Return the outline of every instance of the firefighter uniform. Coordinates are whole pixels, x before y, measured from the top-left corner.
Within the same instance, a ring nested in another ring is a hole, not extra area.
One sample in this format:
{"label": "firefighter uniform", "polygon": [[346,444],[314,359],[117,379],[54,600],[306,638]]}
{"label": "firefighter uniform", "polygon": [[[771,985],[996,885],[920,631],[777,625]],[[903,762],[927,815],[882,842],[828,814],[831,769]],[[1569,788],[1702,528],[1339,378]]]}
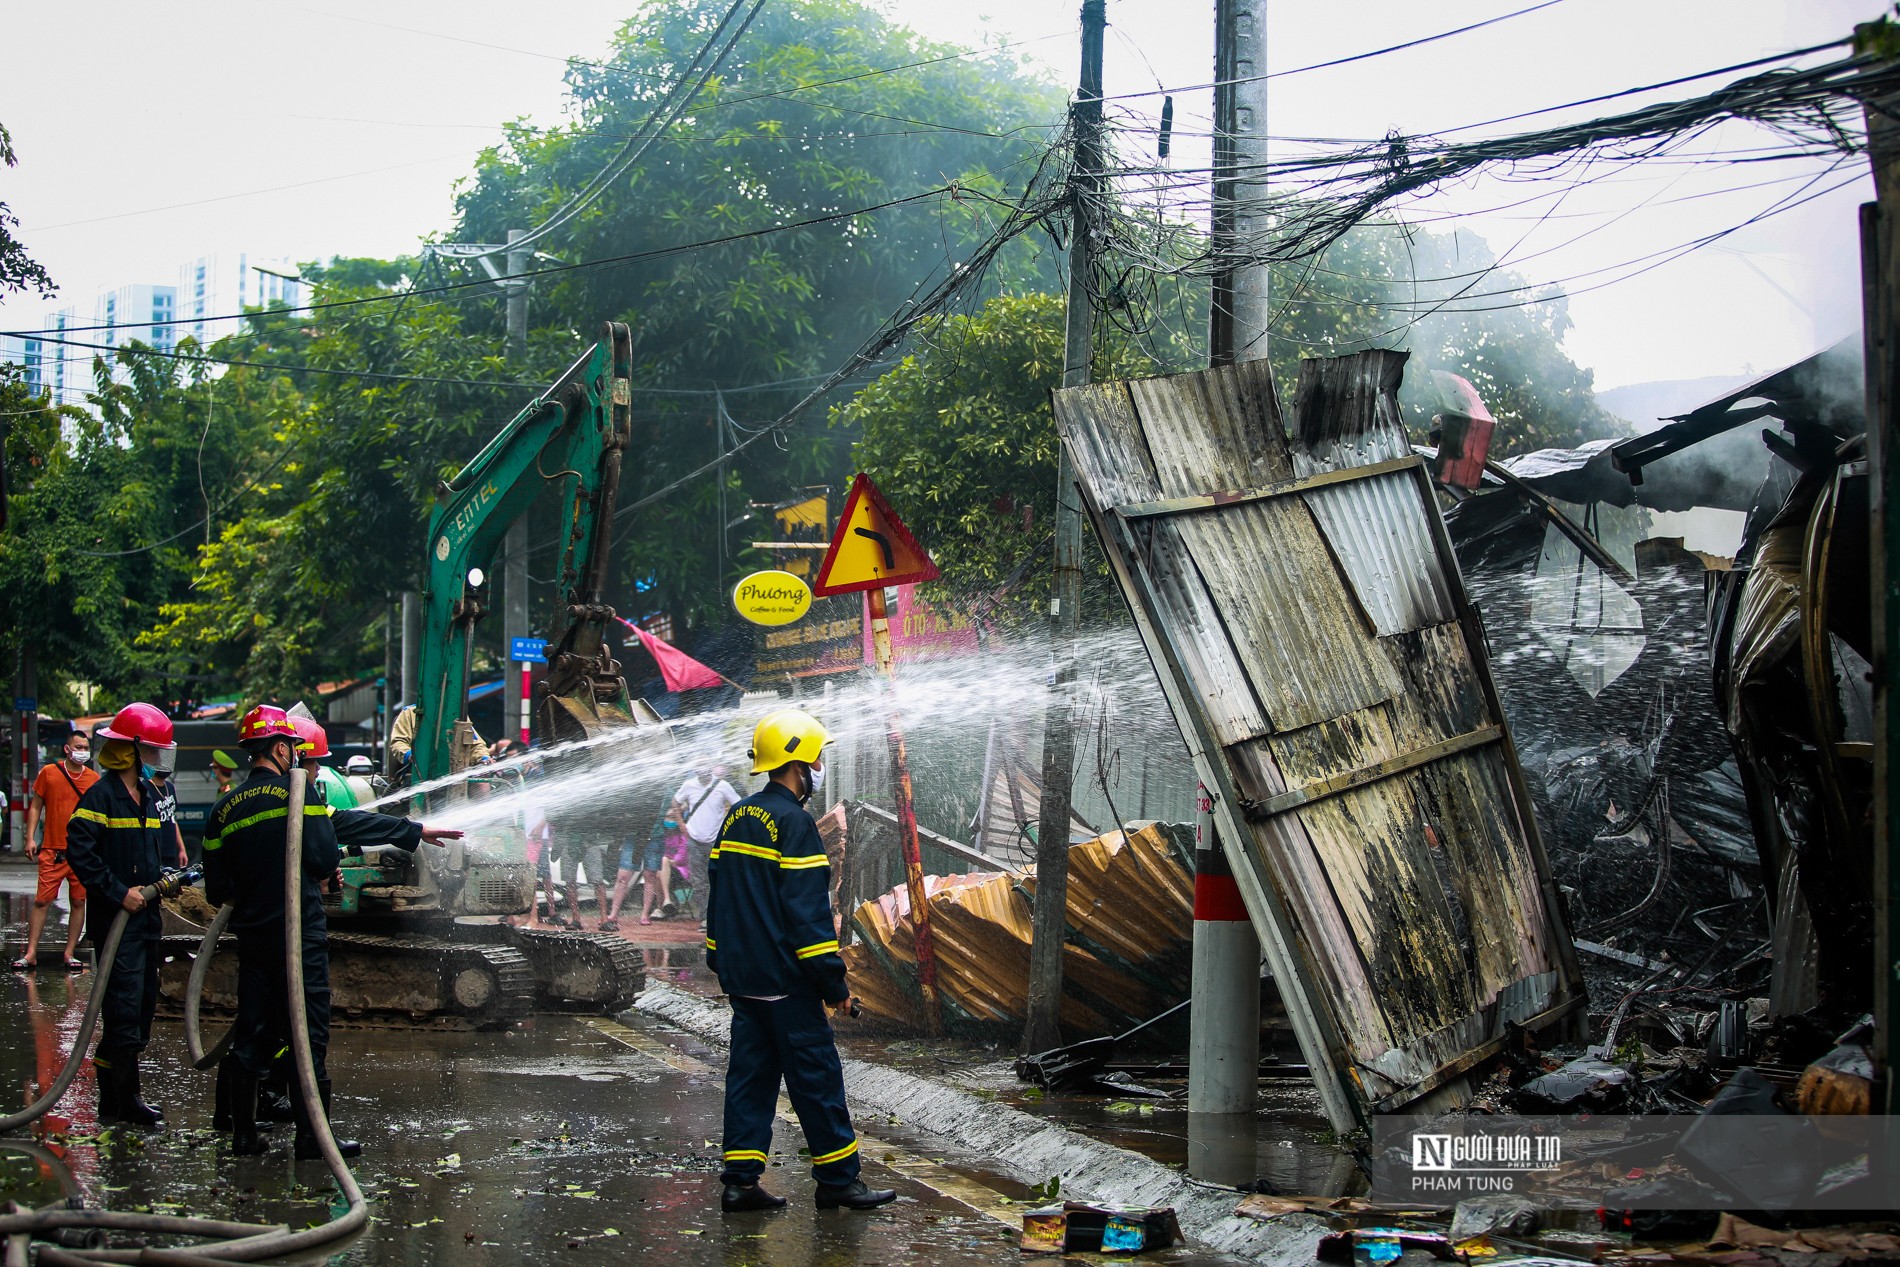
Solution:
{"label": "firefighter uniform", "polygon": [[839,1189],[855,1183],[861,1171],[857,1140],[847,1107],[843,1074],[825,1007],[849,998],[829,901],[829,863],[812,817],[786,787],[771,781],[759,792],[735,805],[726,817],[711,855],[706,944],[709,964],[732,1003],[733,1016],[725,1101],[723,1183],[756,1184],[766,1165],[779,1086],[782,1081],[804,1131],[818,1183]]}
{"label": "firefighter uniform", "polygon": [[[68,823],[66,846],[67,864],[92,897],[87,910],[87,936],[100,955],[128,891],[158,883],[166,857],[175,857],[176,845],[172,828],[159,817],[159,794],[150,779],[138,778],[136,798],[116,771],[109,771],[83,793]],[[100,1020],[100,1036],[94,1064],[102,1071],[114,1070],[122,1060],[132,1064],[148,1042],[158,998],[159,959],[155,946],[162,933],[161,905],[155,901],[130,914],[114,958]]]}
{"label": "firefighter uniform", "polygon": [[[262,767],[253,769],[247,781],[218,801],[207,816],[204,832],[206,897],[215,905],[233,905],[231,925],[239,948],[238,1011],[231,1054],[249,1077],[263,1079],[288,1036],[290,1000],[286,981],[284,875],[289,809],[289,778]],[[304,1004],[317,1078],[325,1079],[329,1018],[326,923],[320,886],[338,867],[341,855],[329,807],[314,798],[303,806],[301,910]]]}

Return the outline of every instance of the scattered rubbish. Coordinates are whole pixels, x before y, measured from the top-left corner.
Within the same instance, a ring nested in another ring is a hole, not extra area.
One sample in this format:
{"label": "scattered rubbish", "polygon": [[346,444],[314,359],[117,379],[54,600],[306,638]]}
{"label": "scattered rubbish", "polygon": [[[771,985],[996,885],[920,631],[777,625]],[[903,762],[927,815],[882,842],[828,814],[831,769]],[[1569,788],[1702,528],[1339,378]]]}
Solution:
{"label": "scattered rubbish", "polygon": [[1609,1190],[1605,1195],[1605,1205],[1599,1209],[1599,1217],[1605,1232],[1628,1234],[1637,1241],[1671,1242],[1697,1240],[1711,1234],[1722,1212],[1715,1208],[1728,1203],[1726,1196],[1684,1175],[1675,1175]]}
{"label": "scattered rubbish", "polygon": [[1187,1009],[1192,1000],[1185,1000],[1115,1036],[1089,1039],[1045,1052],[1021,1057],[1015,1064],[1016,1077],[1052,1091],[1099,1089],[1109,1091],[1133,1091],[1156,1096],[1165,1094],[1133,1083],[1126,1074],[1107,1074],[1107,1064],[1118,1043]]}
{"label": "scattered rubbish", "polygon": [[1067,1202],[1024,1212],[1020,1247],[1025,1253],[1054,1254],[1073,1252],[1136,1253],[1180,1245],[1185,1241],[1173,1210],[1166,1207],[1119,1207]]}
{"label": "scattered rubbish", "polygon": [[1459,1202],[1454,1212],[1449,1235],[1454,1242],[1464,1242],[1494,1234],[1516,1237],[1526,1236],[1536,1231],[1541,1223],[1541,1211],[1537,1205],[1522,1197],[1505,1194],[1471,1199]]}
{"label": "scattered rubbish", "polygon": [[1795,1230],[1774,1230],[1757,1225],[1725,1211],[1707,1242],[1708,1249],[1778,1249],[1800,1254],[1816,1253],[1839,1254],[1851,1260],[1861,1260],[1874,1257],[1890,1260],[1900,1255],[1900,1238],[1892,1230],[1866,1231],[1843,1228],[1807,1228]]}
{"label": "scattered rubbish", "polygon": [[1423,1250],[1437,1261],[1458,1261],[1458,1254],[1445,1234],[1386,1227],[1373,1228],[1357,1228],[1324,1236],[1318,1243],[1316,1255],[1319,1262],[1339,1264],[1357,1264],[1361,1267],[1380,1267],[1384,1264],[1395,1262],[1411,1250]]}
{"label": "scattered rubbish", "polygon": [[1522,1112],[1586,1110],[1598,1113],[1613,1109],[1627,1100],[1633,1076],[1629,1068],[1600,1059],[1585,1057],[1571,1061],[1555,1071],[1534,1078],[1517,1089],[1513,1104]]}
{"label": "scattered rubbish", "polygon": [[1872,1110],[1874,1071],[1871,1055],[1867,1048],[1857,1043],[1847,1043],[1837,1047],[1804,1070],[1796,1088],[1796,1104],[1801,1113],[1812,1116],[1868,1115]]}
{"label": "scattered rubbish", "polygon": [[1352,1196],[1328,1197],[1293,1196],[1259,1193],[1248,1196],[1239,1203],[1234,1212],[1236,1216],[1265,1221],[1291,1214],[1310,1214],[1333,1217],[1356,1215],[1370,1210],[1373,1204],[1364,1198]]}
{"label": "scattered rubbish", "polygon": [[1790,1139],[1807,1140],[1813,1137],[1813,1126],[1803,1121],[1779,1121],[1757,1132],[1739,1122],[1714,1124],[1717,1119],[1785,1119],[1788,1115],[1777,1099],[1777,1088],[1753,1068],[1742,1068],[1710,1101],[1701,1117],[1685,1131],[1675,1150],[1675,1158],[1698,1178],[1734,1195],[1743,1206],[1753,1209],[1788,1209],[1801,1194],[1813,1192],[1820,1173],[1819,1150],[1814,1147],[1790,1147]]}

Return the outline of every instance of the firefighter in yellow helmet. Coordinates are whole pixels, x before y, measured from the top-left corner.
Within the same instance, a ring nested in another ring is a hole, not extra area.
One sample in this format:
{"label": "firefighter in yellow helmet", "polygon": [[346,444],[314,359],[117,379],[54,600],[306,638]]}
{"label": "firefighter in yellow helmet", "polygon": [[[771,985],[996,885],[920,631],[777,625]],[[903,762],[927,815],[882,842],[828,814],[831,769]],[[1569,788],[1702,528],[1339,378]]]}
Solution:
{"label": "firefighter in yellow helmet", "polygon": [[828,860],[806,801],[822,785],[826,729],[807,713],[788,708],[760,721],[752,739],[752,773],[768,776],[763,788],[728,811],[711,854],[706,943],[709,963],[732,1004],[730,1059],[725,1091],[722,1209],[729,1212],[774,1209],[786,1202],[761,1188],[781,1080],[802,1126],[810,1150],[819,1209],[869,1209],[894,1199],[895,1191],[871,1189],[861,1181],[858,1143],[847,1107],[843,1074],[827,1012],[847,1016],[852,1006],[830,906]]}

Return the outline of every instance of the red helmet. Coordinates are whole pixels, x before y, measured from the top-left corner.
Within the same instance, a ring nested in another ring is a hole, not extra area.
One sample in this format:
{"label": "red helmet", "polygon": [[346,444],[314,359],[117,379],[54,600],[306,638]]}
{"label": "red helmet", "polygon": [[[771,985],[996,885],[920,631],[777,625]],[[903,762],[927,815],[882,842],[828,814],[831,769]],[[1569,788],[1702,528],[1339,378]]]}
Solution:
{"label": "red helmet", "polygon": [[176,747],[172,722],[161,709],[148,703],[134,702],[123,707],[106,727],[102,727],[97,733],[102,738],[110,740],[133,741],[168,750]]}
{"label": "red helmet", "polygon": [[239,723],[239,741],[244,744],[281,737],[297,742],[300,736],[283,709],[268,705],[258,705],[245,714]]}
{"label": "red helmet", "polygon": [[306,759],[327,757],[331,755],[324,727],[312,718],[301,716],[292,716],[289,720],[299,739],[297,750],[300,757]]}

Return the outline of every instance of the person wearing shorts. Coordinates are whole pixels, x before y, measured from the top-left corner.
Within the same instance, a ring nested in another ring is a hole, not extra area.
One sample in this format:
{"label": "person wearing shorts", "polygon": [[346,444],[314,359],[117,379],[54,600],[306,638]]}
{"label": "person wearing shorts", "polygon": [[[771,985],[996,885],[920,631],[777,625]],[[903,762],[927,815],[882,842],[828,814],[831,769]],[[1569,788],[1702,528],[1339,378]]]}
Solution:
{"label": "person wearing shorts", "polygon": [[681,830],[678,821],[669,815],[662,815],[655,823],[643,843],[630,836],[622,844],[610,918],[601,925],[603,931],[616,931],[618,915],[631,884],[636,862],[642,875],[643,899],[639,924],[650,925],[657,909],[666,902],[661,876],[669,838]]}
{"label": "person wearing shorts", "polygon": [[[69,820],[81,797],[100,777],[90,766],[90,735],[76,730],[67,739],[60,763],[41,767],[33,784],[25,822],[25,848],[27,856],[38,860],[38,881],[24,953],[10,965],[14,970],[27,971],[37,967],[38,944],[51,907],[64,883],[69,905],[64,966],[70,971],[84,971],[85,963],[76,956],[78,941],[85,926],[87,893],[67,862],[66,841]],[[36,846],[33,835],[43,821],[44,839]]]}
{"label": "person wearing shorts", "polygon": [[604,914],[610,909],[605,867],[606,851],[602,840],[595,833],[579,828],[568,828],[561,832],[556,846],[554,863],[555,881],[566,890],[569,917],[565,925],[569,930],[579,931],[585,928],[578,904],[578,870],[584,868],[587,878],[594,887],[598,910]]}

